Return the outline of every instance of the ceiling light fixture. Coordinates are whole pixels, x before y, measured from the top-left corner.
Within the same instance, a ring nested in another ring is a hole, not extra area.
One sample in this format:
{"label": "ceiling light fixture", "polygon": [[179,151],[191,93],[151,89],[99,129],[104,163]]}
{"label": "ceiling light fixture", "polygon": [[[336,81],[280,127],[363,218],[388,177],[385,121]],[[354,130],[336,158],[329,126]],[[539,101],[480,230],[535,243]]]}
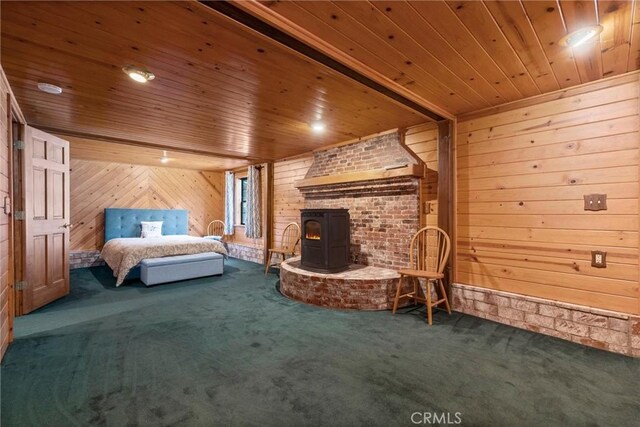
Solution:
{"label": "ceiling light fixture", "polygon": [[562,46],[566,46],[574,48],[579,46],[585,43],[601,33],[604,28],[600,25],[595,25],[580,29],[569,34],[563,37],[558,43]]}
{"label": "ceiling light fixture", "polygon": [[122,68],[123,72],[129,76],[133,80],[140,83],[145,83],[155,78],[154,74],[148,70],[143,68],[131,65],[127,65]]}
{"label": "ceiling light fixture", "polygon": [[38,89],[46,93],[58,95],[62,93],[63,89],[60,87],[52,84],[46,83],[38,83],[37,85]]}
{"label": "ceiling light fixture", "polygon": [[159,160],[163,163],[168,163],[169,159],[167,155],[167,152],[165,151],[163,151],[163,157]]}
{"label": "ceiling light fixture", "polygon": [[324,123],[317,121],[318,122],[314,122],[310,125],[313,132],[318,133],[322,133],[326,129],[326,125]]}

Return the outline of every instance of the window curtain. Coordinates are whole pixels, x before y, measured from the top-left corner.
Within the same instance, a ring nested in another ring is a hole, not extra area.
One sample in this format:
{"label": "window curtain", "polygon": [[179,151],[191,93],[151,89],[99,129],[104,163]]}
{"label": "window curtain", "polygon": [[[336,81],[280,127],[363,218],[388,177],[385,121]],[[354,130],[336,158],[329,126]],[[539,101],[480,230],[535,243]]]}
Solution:
{"label": "window curtain", "polygon": [[259,238],[262,236],[261,231],[261,187],[260,170],[254,166],[250,166],[248,169],[247,184],[247,211],[245,227],[245,233],[247,238]]}
{"label": "window curtain", "polygon": [[235,177],[233,172],[227,171],[225,174],[225,202],[224,225],[225,223],[224,231],[225,235],[234,235],[234,200],[235,196],[234,191],[234,181]]}

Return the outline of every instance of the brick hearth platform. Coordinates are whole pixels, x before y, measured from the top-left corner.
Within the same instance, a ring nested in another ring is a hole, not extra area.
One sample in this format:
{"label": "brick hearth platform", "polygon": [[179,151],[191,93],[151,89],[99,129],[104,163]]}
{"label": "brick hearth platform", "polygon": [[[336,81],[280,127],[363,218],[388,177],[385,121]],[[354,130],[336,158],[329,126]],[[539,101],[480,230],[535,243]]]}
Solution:
{"label": "brick hearth platform", "polygon": [[349,270],[341,273],[327,274],[312,272],[300,268],[300,256],[288,260],[281,264],[280,283],[280,290],[286,297],[306,303],[321,306],[344,309],[371,310],[384,310],[392,308],[399,277],[397,271],[379,267],[359,265],[352,265]]}

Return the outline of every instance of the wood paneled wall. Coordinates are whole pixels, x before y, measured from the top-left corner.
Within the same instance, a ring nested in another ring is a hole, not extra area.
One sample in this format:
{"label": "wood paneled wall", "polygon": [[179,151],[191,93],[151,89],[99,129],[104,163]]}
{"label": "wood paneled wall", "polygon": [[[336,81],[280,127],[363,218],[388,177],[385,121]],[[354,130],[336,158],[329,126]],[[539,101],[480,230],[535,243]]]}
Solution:
{"label": "wood paneled wall", "polygon": [[103,210],[108,207],[166,209],[187,209],[189,213],[189,232],[193,235],[204,235],[209,222],[215,219],[223,219],[224,182],[223,173],[137,165],[72,159],[71,164],[71,221],[74,226],[71,233],[71,250],[92,250],[99,249],[103,246],[104,226]]}
{"label": "wood paneled wall", "polygon": [[[293,222],[300,224],[300,209],[304,208],[304,198],[302,194],[298,189],[294,187],[295,182],[304,178],[313,161],[313,155],[311,153],[301,156],[276,162],[274,164],[274,210],[273,233],[275,245],[280,246],[282,238],[282,233],[288,223]],[[296,250],[300,251],[299,244]]]}
{"label": "wood paneled wall", "polygon": [[[438,128],[437,123],[427,123],[407,129],[405,136],[405,143],[408,149],[414,152],[426,165],[428,169],[425,176],[421,181],[421,205],[420,222],[421,226],[429,225],[434,226],[438,226],[438,191]],[[425,203],[429,203],[429,211],[425,210]]]}
{"label": "wood paneled wall", "polygon": [[[457,279],[462,283],[538,297],[631,313],[640,313],[640,295],[638,285],[638,226],[639,158],[638,73],[623,76],[519,102],[459,118],[457,132],[457,219],[458,249]],[[584,211],[583,195],[604,192],[608,197],[607,211]],[[607,251],[607,268],[593,268],[590,263],[591,250]]]}
{"label": "wood paneled wall", "polygon": [[[11,216],[6,214],[0,207],[0,360],[4,354],[12,338],[12,313],[14,309],[12,305],[13,281],[11,275],[13,270],[12,265],[12,256],[13,246],[11,240]],[[0,67],[0,204],[11,195],[11,183],[12,177],[10,172],[11,162],[11,153],[9,148],[12,143],[10,136],[10,107],[9,103],[10,91],[3,71]]]}

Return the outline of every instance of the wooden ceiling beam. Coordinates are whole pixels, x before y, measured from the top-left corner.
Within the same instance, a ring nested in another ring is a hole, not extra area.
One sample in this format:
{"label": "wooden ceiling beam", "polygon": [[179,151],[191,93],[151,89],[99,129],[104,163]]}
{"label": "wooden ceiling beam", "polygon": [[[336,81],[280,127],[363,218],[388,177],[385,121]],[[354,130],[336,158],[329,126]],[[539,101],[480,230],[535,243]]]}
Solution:
{"label": "wooden ceiling beam", "polygon": [[201,0],[200,3],[215,10],[276,41],[384,95],[393,100],[422,114],[431,120],[436,121],[453,118],[453,115],[388,78],[325,42],[319,37],[307,31],[300,26],[279,15],[257,1],[240,1],[224,2]]}
{"label": "wooden ceiling beam", "polygon": [[151,148],[176,152],[212,157],[216,158],[246,160],[251,162],[258,161],[265,161],[265,159],[249,156],[228,155],[226,154],[222,155],[213,153],[207,151],[187,148],[178,148],[174,146],[160,144],[156,144],[121,138],[112,137],[96,134],[73,131],[67,129],[51,127],[43,124],[33,123],[29,124],[41,130],[58,135],[64,138],[66,136],[93,140],[146,148]]}
{"label": "wooden ceiling beam", "polygon": [[[75,160],[86,160],[102,162],[106,164],[115,163],[134,165],[146,165],[152,167],[186,169],[202,171],[222,171],[249,164],[250,160],[232,159],[180,152],[173,150],[163,150],[154,148],[109,142],[98,141],[91,139],[79,138],[66,135],[62,138],[68,140],[70,145],[70,159]],[[168,157],[166,161],[161,161],[164,156]]]}

